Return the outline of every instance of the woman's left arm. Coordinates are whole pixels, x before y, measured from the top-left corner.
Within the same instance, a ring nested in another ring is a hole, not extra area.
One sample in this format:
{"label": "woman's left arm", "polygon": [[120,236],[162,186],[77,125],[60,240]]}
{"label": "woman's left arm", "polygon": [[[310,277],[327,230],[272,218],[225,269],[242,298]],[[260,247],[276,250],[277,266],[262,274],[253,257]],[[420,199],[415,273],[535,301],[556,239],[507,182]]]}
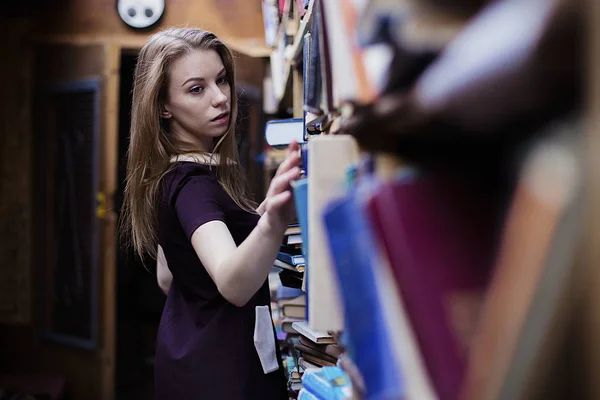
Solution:
{"label": "woman's left arm", "polygon": [[164,293],[167,296],[173,278],[172,274],[168,267],[167,261],[163,249],[159,244],[157,252],[157,281],[160,288]]}

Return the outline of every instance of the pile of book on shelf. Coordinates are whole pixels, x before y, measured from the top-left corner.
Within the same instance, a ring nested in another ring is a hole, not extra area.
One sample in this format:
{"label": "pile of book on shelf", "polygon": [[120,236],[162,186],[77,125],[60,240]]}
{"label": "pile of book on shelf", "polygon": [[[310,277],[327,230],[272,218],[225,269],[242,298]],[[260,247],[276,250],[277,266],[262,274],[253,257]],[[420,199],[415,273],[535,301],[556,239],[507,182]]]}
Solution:
{"label": "pile of book on shelf", "polygon": [[307,325],[306,296],[304,281],[305,262],[302,252],[302,237],[299,223],[289,225],[284,236],[278,256],[274,263],[273,270],[269,278],[270,282],[272,302],[271,306],[279,344],[288,378],[288,392],[291,399],[349,399],[351,391],[349,379],[337,364],[343,349],[330,334],[313,330]]}
{"label": "pile of book on shelf", "polygon": [[[286,230],[280,250],[274,263],[274,267],[280,268],[279,277],[284,287],[301,289],[303,286],[303,278],[306,264],[302,250],[303,242],[300,227],[297,223],[289,225]],[[303,316],[299,318],[305,318]]]}
{"label": "pile of book on shelf", "polygon": [[[286,354],[285,358],[288,372],[288,392],[291,398],[306,398],[310,400],[309,393],[320,399],[345,399],[350,397],[332,397],[327,395],[334,385],[346,387],[345,391],[350,395],[350,383],[346,375],[337,364],[338,358],[342,353],[342,349],[331,335],[325,333],[312,330],[305,321],[298,321],[291,324],[295,332],[289,335],[285,347]],[[336,374],[337,382],[328,382],[329,378],[325,378],[323,368],[327,370],[330,375]]]}

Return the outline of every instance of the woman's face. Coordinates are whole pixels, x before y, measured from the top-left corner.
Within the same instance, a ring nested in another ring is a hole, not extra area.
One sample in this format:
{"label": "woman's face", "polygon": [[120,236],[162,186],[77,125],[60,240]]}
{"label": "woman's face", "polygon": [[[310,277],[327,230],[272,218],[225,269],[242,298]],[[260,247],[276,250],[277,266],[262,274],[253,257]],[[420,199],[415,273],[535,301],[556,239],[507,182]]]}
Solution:
{"label": "woman's face", "polygon": [[214,50],[195,50],[179,58],[172,63],[168,72],[168,78],[167,97],[163,104],[162,117],[169,120],[169,133],[175,136],[180,141],[195,145],[200,151],[211,151],[213,139],[226,133],[229,123],[231,107],[231,88],[226,76],[226,70],[218,53]]}

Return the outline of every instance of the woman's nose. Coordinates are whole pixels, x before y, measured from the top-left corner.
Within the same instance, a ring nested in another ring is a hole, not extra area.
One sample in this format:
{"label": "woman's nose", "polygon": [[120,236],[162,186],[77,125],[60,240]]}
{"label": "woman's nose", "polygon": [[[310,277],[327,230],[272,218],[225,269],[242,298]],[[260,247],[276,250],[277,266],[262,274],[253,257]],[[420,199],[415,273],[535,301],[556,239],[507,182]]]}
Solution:
{"label": "woman's nose", "polygon": [[225,93],[221,90],[221,88],[217,86],[213,90],[213,96],[212,101],[214,106],[218,106],[226,102],[227,101],[227,97]]}

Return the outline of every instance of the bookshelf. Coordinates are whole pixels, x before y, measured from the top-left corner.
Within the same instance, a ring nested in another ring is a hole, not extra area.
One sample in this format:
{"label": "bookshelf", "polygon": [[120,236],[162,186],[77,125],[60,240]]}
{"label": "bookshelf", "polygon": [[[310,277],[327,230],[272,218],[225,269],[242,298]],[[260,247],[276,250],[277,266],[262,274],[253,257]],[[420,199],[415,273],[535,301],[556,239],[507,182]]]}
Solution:
{"label": "bookshelf", "polygon": [[[307,217],[305,242],[306,326],[319,332],[333,331],[346,351],[338,359],[353,386],[355,398],[374,398],[385,392],[393,398],[466,400],[508,398],[557,398],[596,393],[598,310],[595,292],[597,253],[594,210],[596,164],[589,152],[596,150],[597,72],[586,75],[583,60],[597,70],[597,46],[599,8],[595,3],[566,0],[414,2],[289,0],[271,6],[283,5],[268,72],[278,88],[264,94],[275,99],[276,111],[288,110],[288,117],[305,118],[308,194],[304,206]],[[282,152],[270,150],[273,171]],[[362,319],[369,322],[369,337],[357,324]],[[315,40],[319,42],[317,58],[310,53]],[[576,310],[588,303],[585,317]],[[588,363],[575,362],[578,355]]]}

